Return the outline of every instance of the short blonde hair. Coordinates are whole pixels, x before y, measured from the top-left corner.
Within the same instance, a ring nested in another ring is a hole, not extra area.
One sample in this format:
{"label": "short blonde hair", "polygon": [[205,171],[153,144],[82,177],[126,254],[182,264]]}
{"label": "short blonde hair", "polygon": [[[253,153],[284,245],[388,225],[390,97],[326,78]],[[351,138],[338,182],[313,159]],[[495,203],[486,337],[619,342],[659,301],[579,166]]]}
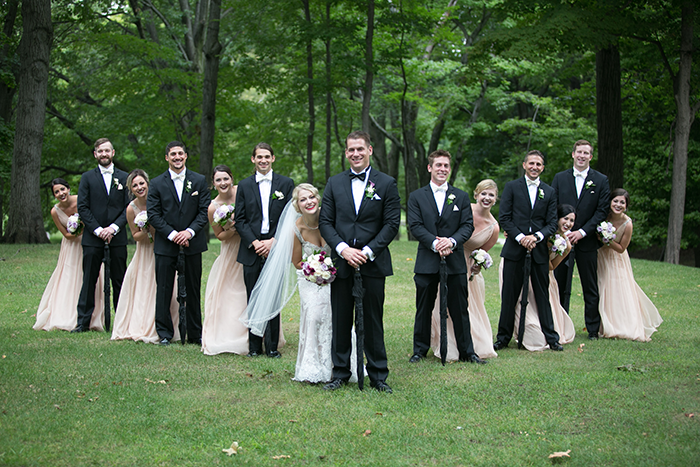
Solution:
{"label": "short blonde hair", "polygon": [[498,189],[497,185],[495,181],[491,179],[484,179],[478,183],[474,190],[474,195],[475,200],[479,193],[485,190],[490,188],[494,189],[496,193],[496,197],[498,197]]}
{"label": "short blonde hair", "polygon": [[297,213],[301,214],[298,204],[299,191],[305,190],[310,192],[320,201],[319,196],[319,192],[317,188],[311,184],[307,183],[301,183],[294,188],[292,196],[293,206]]}

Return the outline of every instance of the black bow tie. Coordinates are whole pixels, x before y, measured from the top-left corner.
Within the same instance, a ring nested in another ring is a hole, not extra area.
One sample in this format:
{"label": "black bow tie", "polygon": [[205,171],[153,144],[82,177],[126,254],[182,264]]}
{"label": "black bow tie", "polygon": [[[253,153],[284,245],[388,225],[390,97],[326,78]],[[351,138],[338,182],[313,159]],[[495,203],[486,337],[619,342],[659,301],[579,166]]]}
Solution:
{"label": "black bow tie", "polygon": [[363,172],[358,174],[351,171],[349,174],[350,176],[350,180],[358,179],[361,181],[365,181],[366,176],[366,172]]}

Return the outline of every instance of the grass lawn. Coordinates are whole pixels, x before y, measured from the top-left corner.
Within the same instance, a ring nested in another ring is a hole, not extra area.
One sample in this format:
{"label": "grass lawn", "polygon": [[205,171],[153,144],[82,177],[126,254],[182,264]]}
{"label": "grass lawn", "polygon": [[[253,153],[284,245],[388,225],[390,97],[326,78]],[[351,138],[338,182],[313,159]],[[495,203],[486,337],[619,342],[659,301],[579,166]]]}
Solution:
{"label": "grass lawn", "polygon": [[[579,335],[564,351],[532,353],[515,349],[514,343],[486,365],[455,363],[442,367],[436,357],[410,365],[415,294],[412,273],[417,243],[398,241],[391,245],[396,275],[388,279],[384,319],[392,395],[357,390],[356,384],[328,394],[318,386],[292,382],[298,341],[298,298],[294,298],[283,312],[282,320],[287,343],[279,360],[232,355],[206,356],[194,345],[162,347],[129,341],[111,342],[107,333],[34,332],[35,312],[58,255],[59,245],[0,245],[0,465],[42,466],[193,465],[374,465],[473,465],[494,466],[551,465],[550,453],[570,450],[570,457],[561,463],[570,466],[613,465],[700,465],[700,269],[633,259],[636,280],[658,307],[664,322],[648,343],[614,340],[587,341],[584,330],[583,306],[577,277],[573,286],[572,317]],[[499,312],[497,265],[485,272],[488,311],[495,333]],[[214,242],[204,257],[203,283],[220,246]],[[230,457],[221,452],[235,441],[241,446],[239,454]]]}

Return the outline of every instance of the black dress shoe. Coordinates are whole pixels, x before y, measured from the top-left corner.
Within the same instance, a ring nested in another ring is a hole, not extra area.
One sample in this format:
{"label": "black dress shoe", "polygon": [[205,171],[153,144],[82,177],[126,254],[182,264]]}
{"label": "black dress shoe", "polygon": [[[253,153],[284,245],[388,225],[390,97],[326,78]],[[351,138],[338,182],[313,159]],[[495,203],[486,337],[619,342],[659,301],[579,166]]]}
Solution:
{"label": "black dress shoe", "polygon": [[90,330],[86,328],[85,328],[80,325],[79,325],[70,331],[72,333],[77,333],[86,332]]}
{"label": "black dress shoe", "polygon": [[281,354],[279,351],[275,350],[270,352],[266,355],[270,358],[281,358]]}
{"label": "black dress shoe", "polygon": [[383,381],[375,381],[371,382],[371,387],[380,392],[385,392],[389,394],[390,394],[394,393],[390,386]]}
{"label": "black dress shoe", "polygon": [[563,351],[563,346],[561,345],[557,342],[554,343],[549,345],[549,348],[554,351]]}
{"label": "black dress shoe", "polygon": [[190,344],[200,345],[201,347],[202,341],[201,343],[201,338],[197,339],[188,339],[187,343],[188,342]]}
{"label": "black dress shoe", "polygon": [[263,355],[261,354],[263,353],[252,350],[248,352],[247,357],[257,357]]}
{"label": "black dress shoe", "polygon": [[464,359],[460,359],[460,361],[463,361],[471,363],[481,364],[485,364],[489,363],[485,360],[481,359],[478,355],[474,354],[473,354]]}
{"label": "black dress shoe", "polygon": [[414,354],[409,360],[410,363],[416,363],[425,358],[425,357],[419,354]]}
{"label": "black dress shoe", "polygon": [[167,338],[163,338],[163,339],[159,341],[159,345],[164,346],[169,346],[170,344],[170,340]]}
{"label": "black dress shoe", "polygon": [[599,338],[599,334],[597,333],[589,333],[588,338],[588,339],[593,341],[594,340],[598,340]]}
{"label": "black dress shoe", "polygon": [[329,383],[324,386],[323,385],[323,390],[329,391],[333,391],[338,389],[347,384],[348,383],[344,380],[340,378],[334,378]]}
{"label": "black dress shoe", "polygon": [[494,350],[496,351],[501,350],[507,348],[507,344],[504,343],[500,341],[496,341],[493,345]]}

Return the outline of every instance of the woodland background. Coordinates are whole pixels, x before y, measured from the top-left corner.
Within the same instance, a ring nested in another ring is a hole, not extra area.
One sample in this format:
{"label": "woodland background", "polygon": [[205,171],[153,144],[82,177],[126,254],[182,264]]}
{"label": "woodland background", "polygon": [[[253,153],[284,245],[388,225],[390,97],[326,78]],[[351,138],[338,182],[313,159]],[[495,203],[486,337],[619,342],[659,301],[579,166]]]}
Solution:
{"label": "woodland background", "polygon": [[500,186],[521,174],[520,162],[527,149],[539,149],[548,157],[543,179],[549,183],[556,172],[570,167],[573,142],[582,138],[594,142],[594,167],[610,176],[611,187],[626,187],[632,198],[630,213],[636,225],[632,248],[653,259],[698,266],[700,257],[700,131],[693,121],[700,108],[700,73],[692,66],[700,25],[693,0],[622,1],[438,0],[126,0],[0,0],[0,232],[5,243],[47,242],[46,232],[55,230],[48,213],[53,203],[48,182],[58,176],[68,179],[76,193],[80,174],[94,167],[93,141],[109,136],[116,150],[115,165],[127,171],[140,167],[154,177],[166,169],[164,144],[176,138],[187,144],[190,168],[208,175],[219,162],[231,166],[237,181],[251,173],[250,150],[260,140],[271,143],[277,156],[275,170],[323,188],[328,177],[344,169],[343,137],[360,127],[373,134],[374,165],[398,179],[404,205],[409,193],[427,182],[427,155],[439,146],[454,155],[452,183],[470,193],[481,178],[494,178]]}

